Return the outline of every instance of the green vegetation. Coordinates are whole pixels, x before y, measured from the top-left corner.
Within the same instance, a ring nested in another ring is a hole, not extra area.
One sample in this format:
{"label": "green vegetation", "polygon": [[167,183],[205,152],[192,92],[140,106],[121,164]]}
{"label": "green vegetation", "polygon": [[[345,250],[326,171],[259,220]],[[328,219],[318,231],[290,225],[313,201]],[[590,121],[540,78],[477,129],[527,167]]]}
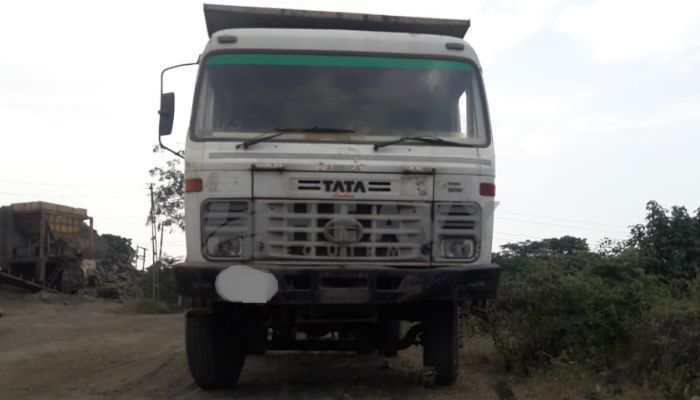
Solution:
{"label": "green vegetation", "polygon": [[576,365],[598,373],[614,372],[631,382],[661,389],[666,399],[685,399],[700,394],[700,280],[698,276],[700,261],[700,209],[691,216],[684,207],[673,207],[669,212],[655,202],[649,202],[645,223],[633,227],[629,240],[619,243],[606,240],[596,252],[591,252],[584,240],[568,236],[535,242],[529,241],[506,245],[494,259],[504,268],[497,301],[490,305],[488,328],[492,334],[496,348],[505,368],[513,372],[531,375],[552,365]]}
{"label": "green vegetation", "polygon": [[[161,261],[148,267],[145,272],[140,275],[137,282],[142,295],[138,301],[137,308],[145,312],[159,313],[165,311],[173,312],[179,310],[179,299],[176,284],[174,271],[172,267],[178,260],[172,257],[164,256]],[[159,287],[159,296],[158,300],[153,300],[153,274],[158,267]]]}
{"label": "green vegetation", "polygon": [[[165,166],[157,166],[148,171],[150,176],[155,179],[154,192],[154,208],[150,210],[147,219],[148,223],[157,223],[160,229],[166,228],[172,231],[178,229],[184,232],[184,172],[179,158],[175,158],[167,160]],[[157,146],[152,150],[157,153],[163,151]],[[151,221],[154,217],[156,221]]]}
{"label": "green vegetation", "polygon": [[136,253],[132,246],[132,240],[117,235],[109,234],[104,234],[99,236],[99,240],[104,243],[104,252],[101,256],[102,261],[105,265],[132,266],[136,257]]}

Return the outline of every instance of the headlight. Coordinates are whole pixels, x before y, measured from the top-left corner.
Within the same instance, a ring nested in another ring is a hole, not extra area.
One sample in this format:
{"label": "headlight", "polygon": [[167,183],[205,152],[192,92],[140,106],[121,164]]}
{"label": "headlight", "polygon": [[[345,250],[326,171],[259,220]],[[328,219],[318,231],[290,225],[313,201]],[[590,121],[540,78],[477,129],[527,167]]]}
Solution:
{"label": "headlight", "polygon": [[475,244],[474,240],[465,238],[445,238],[440,243],[440,255],[445,258],[452,259],[469,259],[474,256],[475,248]]}
{"label": "headlight", "polygon": [[202,251],[206,257],[214,259],[225,259],[250,257],[252,221],[250,215],[250,201],[216,199],[207,201],[202,205]]}
{"label": "headlight", "polygon": [[433,249],[433,259],[437,262],[453,262],[457,263],[474,262],[479,257],[481,238],[481,208],[477,203],[469,202],[441,202],[435,204],[435,211],[433,231],[434,242]]}
{"label": "headlight", "polygon": [[243,239],[240,237],[224,240],[217,237],[212,237],[206,242],[207,250],[207,254],[212,257],[217,257],[236,258],[241,257],[243,246]]}

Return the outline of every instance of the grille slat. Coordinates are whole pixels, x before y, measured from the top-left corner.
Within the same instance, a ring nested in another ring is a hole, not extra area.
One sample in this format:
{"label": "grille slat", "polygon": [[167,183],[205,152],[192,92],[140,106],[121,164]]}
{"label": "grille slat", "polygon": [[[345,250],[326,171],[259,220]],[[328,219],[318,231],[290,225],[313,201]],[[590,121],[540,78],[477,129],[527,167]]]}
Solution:
{"label": "grille slat", "polygon": [[[295,233],[323,233],[324,229],[322,228],[293,227],[287,227],[285,228],[269,228],[265,231],[272,233],[286,233],[290,232]],[[364,229],[364,233],[391,234],[397,231],[393,229],[373,229]],[[421,233],[421,229],[410,229],[402,231],[404,233],[416,235]]]}
{"label": "grille slat", "polygon": [[[394,247],[404,249],[418,249],[421,247],[416,244],[394,243],[369,243],[365,244],[356,244],[351,247],[358,248],[368,248],[372,247],[377,248],[390,248]],[[297,241],[293,244],[300,246],[314,246],[318,245],[318,242],[312,241]],[[288,245],[289,242],[285,241],[273,241],[268,243],[268,245],[273,246],[283,246]],[[334,246],[336,245],[332,244],[328,244]],[[324,245],[327,247],[328,245]]]}
{"label": "grille slat", "polygon": [[[417,222],[422,220],[422,218],[417,216],[412,216],[398,217],[379,215],[381,216],[376,216],[362,215],[360,219],[366,220],[401,221],[406,221]],[[300,214],[294,213],[283,213],[279,214],[270,216],[271,219],[278,219],[282,220],[298,218]],[[304,214],[305,217],[316,218],[328,218],[332,214],[322,213],[315,213],[313,214]],[[358,216],[358,214],[352,214],[352,216]]]}

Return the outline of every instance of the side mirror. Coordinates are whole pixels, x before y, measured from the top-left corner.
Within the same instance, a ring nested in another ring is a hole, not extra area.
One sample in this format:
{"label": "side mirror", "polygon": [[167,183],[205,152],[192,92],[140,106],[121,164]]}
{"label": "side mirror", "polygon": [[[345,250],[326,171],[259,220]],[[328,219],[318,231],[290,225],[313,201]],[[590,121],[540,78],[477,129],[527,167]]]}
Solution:
{"label": "side mirror", "polygon": [[158,113],[160,117],[159,126],[159,135],[161,136],[170,135],[172,131],[174,116],[175,101],[175,97],[174,93],[170,92],[171,93],[162,93],[160,103],[160,109]]}

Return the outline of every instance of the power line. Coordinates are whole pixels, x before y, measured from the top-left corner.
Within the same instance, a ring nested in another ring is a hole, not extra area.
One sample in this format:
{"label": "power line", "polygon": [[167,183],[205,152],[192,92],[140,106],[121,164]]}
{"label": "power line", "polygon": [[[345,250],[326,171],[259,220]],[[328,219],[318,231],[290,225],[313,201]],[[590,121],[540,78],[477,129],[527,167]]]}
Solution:
{"label": "power line", "polygon": [[573,225],[559,224],[544,222],[518,219],[503,217],[501,217],[496,219],[502,220],[534,224],[551,226],[582,230],[602,232],[613,233],[628,233],[621,231],[615,231],[607,229],[602,229],[586,227],[575,226]]}
{"label": "power line", "polygon": [[494,235],[505,235],[509,236],[522,237],[528,239],[532,239],[543,240],[546,238],[530,235],[518,234],[514,233],[504,232],[494,232]]}
{"label": "power line", "polygon": [[83,187],[87,186],[100,187],[105,187],[112,188],[120,186],[125,187],[132,187],[141,186],[141,183],[131,184],[110,184],[80,183],[74,181],[72,182],[49,182],[29,181],[25,181],[9,179],[0,179],[0,182],[7,183],[23,185],[50,186],[59,186],[63,187],[68,186],[74,186]]}
{"label": "power line", "polygon": [[137,191],[120,191],[116,192],[95,192],[73,193],[68,192],[58,193],[24,193],[4,192],[0,192],[1,195],[16,196],[23,197],[21,196],[42,197],[74,197],[85,198],[109,196],[118,197],[137,197],[146,196],[140,190],[137,195]]}
{"label": "power line", "polygon": [[148,222],[148,217],[146,216],[142,217],[133,216],[129,217],[95,217],[98,218],[102,221],[130,221],[143,220],[147,222]]}
{"label": "power line", "polygon": [[497,209],[496,212],[500,212],[508,214],[523,216],[548,219],[561,221],[568,222],[580,223],[586,225],[595,225],[606,226],[616,228],[620,228],[620,226],[618,225],[596,222],[585,221],[565,218],[555,217],[533,214]]}

